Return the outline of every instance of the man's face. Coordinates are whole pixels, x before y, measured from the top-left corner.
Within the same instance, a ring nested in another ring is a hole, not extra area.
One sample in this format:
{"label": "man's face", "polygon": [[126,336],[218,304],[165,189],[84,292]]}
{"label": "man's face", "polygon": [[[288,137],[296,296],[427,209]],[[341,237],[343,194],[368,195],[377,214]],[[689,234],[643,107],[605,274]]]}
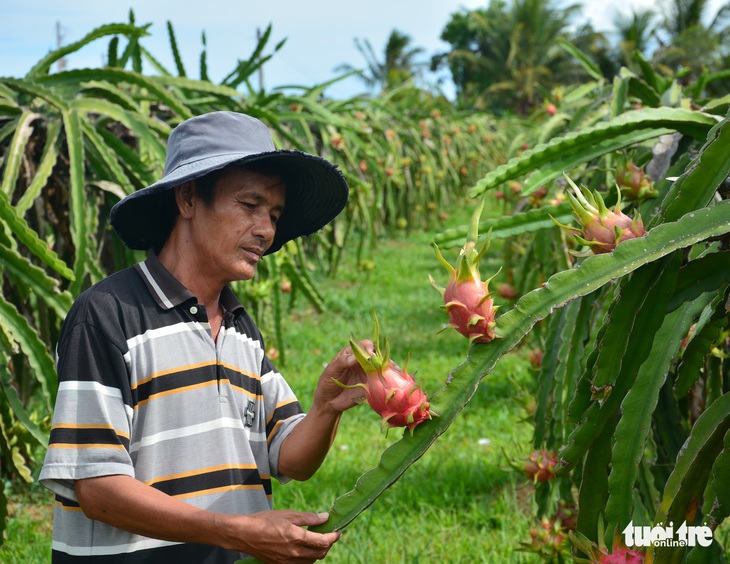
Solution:
{"label": "man's face", "polygon": [[204,264],[208,272],[201,275],[219,279],[224,283],[252,278],[261,257],[271,244],[275,234],[277,221],[283,212],[285,200],[285,184],[279,175],[270,176],[239,168],[230,168],[216,183],[212,205],[206,206],[197,195],[195,212],[192,223],[193,246],[200,264]]}

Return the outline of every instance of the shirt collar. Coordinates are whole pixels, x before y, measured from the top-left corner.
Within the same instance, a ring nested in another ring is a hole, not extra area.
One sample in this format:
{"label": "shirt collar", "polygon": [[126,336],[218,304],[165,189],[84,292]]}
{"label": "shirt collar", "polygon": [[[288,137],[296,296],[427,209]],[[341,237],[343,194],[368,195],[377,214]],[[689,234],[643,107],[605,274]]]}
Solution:
{"label": "shirt collar", "polygon": [[[156,253],[150,250],[145,261],[138,263],[135,267],[142,277],[153,298],[160,307],[166,310],[172,309],[191,300],[198,302],[197,297],[168,271],[158,258]],[[242,312],[244,308],[229,286],[225,286],[221,292],[220,303],[224,310],[236,314]]]}

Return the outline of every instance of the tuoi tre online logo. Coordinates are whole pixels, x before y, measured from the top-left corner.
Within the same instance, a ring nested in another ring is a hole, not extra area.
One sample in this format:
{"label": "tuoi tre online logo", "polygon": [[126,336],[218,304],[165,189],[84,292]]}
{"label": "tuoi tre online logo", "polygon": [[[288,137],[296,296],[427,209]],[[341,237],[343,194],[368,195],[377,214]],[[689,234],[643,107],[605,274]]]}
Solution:
{"label": "tuoi tre online logo", "polygon": [[671,521],[668,526],[634,526],[632,520],[623,531],[624,542],[627,547],[672,546],[698,546],[709,547],[713,541],[713,533],[709,526],[688,526],[685,521],[675,532]]}

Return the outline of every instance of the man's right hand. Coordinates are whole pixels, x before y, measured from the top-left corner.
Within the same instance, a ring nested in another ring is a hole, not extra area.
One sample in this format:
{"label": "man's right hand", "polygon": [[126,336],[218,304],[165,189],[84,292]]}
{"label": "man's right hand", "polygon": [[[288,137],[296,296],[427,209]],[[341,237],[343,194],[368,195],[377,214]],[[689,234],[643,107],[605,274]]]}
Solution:
{"label": "man's right hand", "polygon": [[322,524],[328,520],[328,513],[321,514],[284,510],[271,510],[245,516],[245,529],[236,533],[242,522],[238,519],[231,519],[227,526],[230,527],[228,534],[234,535],[230,548],[243,551],[266,563],[310,563],[324,558],[332,546],[341,536],[341,532],[321,533],[309,532],[305,527]]}

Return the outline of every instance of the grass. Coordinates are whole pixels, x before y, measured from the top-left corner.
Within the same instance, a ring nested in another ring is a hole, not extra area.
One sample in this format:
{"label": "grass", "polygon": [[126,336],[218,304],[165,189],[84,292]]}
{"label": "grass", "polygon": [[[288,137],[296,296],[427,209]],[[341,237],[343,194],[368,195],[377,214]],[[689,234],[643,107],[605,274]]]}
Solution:
{"label": "grass", "polygon": [[[488,562],[492,563],[539,562],[534,556],[516,550],[520,540],[526,540],[532,523],[532,491],[522,478],[507,466],[505,455],[517,458],[529,451],[532,427],[515,397],[532,385],[533,375],[524,356],[518,353],[504,357],[451,427],[402,478],[346,529],[344,536],[331,551],[326,561],[336,563]],[[394,360],[402,365],[410,353],[409,369],[429,394],[442,387],[450,371],[464,360],[469,343],[452,330],[437,334],[446,321],[437,291],[428,283],[429,272],[443,285],[448,274],[436,260],[427,235],[398,233],[386,241],[373,254],[374,270],[362,272],[351,257],[346,258],[336,279],[321,279],[317,282],[328,303],[328,311],[319,315],[297,299],[286,324],[286,364],[280,368],[307,409],[316,381],[325,363],[346,343],[352,333],[358,338],[371,338],[373,329],[372,311],[377,311],[383,335],[389,336]],[[307,483],[274,484],[275,507],[307,511],[326,511],[337,497],[351,490],[360,475],[377,464],[382,451],[399,437],[401,430],[393,429],[386,438],[380,431],[380,418],[364,404],[345,413],[334,447],[320,471]],[[16,508],[9,523],[5,545],[0,548],[0,562],[31,564],[50,561],[50,497],[42,493],[19,492],[12,497]],[[455,224],[469,220],[466,212],[452,219]],[[484,265],[483,276],[491,275],[497,269]],[[444,252],[453,263],[456,251]]]}
{"label": "grass", "polygon": [[[327,560],[335,563],[466,562],[533,562],[540,561],[517,549],[520,540],[527,540],[530,526],[531,491],[506,463],[504,453],[517,458],[529,451],[532,425],[523,421],[525,415],[516,398],[524,388],[532,386],[532,374],[524,355],[515,354],[505,357],[481,385],[474,398],[450,428],[402,478],[346,529],[345,535],[330,552]],[[348,263],[336,280],[319,280],[330,306],[326,313],[318,315],[304,307],[294,309],[293,322],[287,329],[287,365],[281,368],[306,409],[317,377],[324,364],[346,343],[352,332],[358,338],[371,338],[373,329],[372,311],[377,311],[382,333],[390,339],[392,358],[401,365],[410,353],[409,369],[428,393],[441,388],[451,370],[464,360],[469,344],[453,330],[438,334],[447,317],[439,307],[440,297],[428,280],[429,272],[444,285],[448,274],[436,260],[427,235],[396,236],[383,243],[374,255],[375,270],[365,273]],[[391,430],[387,439],[380,432],[380,418],[365,405],[345,413],[333,450],[318,473],[307,483],[274,484],[275,507],[311,511],[327,510],[336,498],[350,490],[360,475],[377,464],[382,451],[400,436],[400,430]],[[455,261],[455,250],[446,256]]]}
{"label": "grass", "polygon": [[9,518],[4,533],[4,543],[0,548],[0,562],[7,564],[46,564],[51,561],[51,541],[53,510],[51,494],[36,483],[19,489],[18,485],[10,488]]}

